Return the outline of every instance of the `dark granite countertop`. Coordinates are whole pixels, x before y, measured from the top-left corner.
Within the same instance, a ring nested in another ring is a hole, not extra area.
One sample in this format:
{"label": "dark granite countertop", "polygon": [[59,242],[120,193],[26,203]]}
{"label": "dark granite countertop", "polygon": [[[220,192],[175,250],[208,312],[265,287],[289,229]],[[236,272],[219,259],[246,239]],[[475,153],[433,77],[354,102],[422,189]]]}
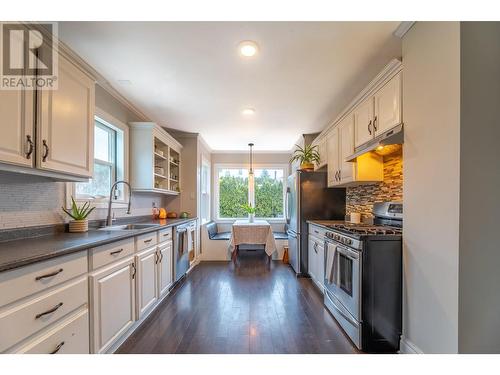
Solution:
{"label": "dark granite countertop", "polygon": [[152,223],[161,225],[148,228],[133,230],[111,230],[91,229],[86,233],[71,233],[65,232],[28,238],[21,238],[13,240],[0,242],[0,272],[16,268],[37,262],[83,250],[142,234],[151,232],[185,223],[197,219],[195,218],[187,218],[189,219],[141,220],[135,223],[146,224]]}
{"label": "dark granite countertop", "polygon": [[347,222],[343,220],[307,220],[307,223],[315,225],[322,227],[326,229],[330,229],[326,226],[330,225],[337,224],[344,224]]}

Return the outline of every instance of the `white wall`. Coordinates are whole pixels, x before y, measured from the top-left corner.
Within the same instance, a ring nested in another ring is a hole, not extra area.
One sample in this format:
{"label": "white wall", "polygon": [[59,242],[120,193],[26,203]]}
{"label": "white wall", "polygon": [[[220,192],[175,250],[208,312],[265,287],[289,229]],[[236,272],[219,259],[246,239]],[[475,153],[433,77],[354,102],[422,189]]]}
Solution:
{"label": "white wall", "polygon": [[500,22],[463,22],[461,26],[461,114],[460,229],[459,327],[459,352],[464,353],[500,353],[500,249],[498,243],[498,223],[500,207],[500,124],[498,107],[500,103]]}
{"label": "white wall", "polygon": [[404,281],[403,334],[404,338],[424,352],[433,353],[456,353],[458,349],[458,289],[459,231],[460,129],[460,27],[459,22],[417,22],[403,38],[403,94],[405,131],[404,160]]}

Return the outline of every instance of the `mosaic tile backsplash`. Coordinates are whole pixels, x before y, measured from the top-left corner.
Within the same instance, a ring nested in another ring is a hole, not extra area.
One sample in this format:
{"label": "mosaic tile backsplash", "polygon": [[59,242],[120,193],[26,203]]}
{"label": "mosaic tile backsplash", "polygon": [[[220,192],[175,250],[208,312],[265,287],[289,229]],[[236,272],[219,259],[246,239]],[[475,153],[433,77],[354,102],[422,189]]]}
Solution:
{"label": "mosaic tile backsplash", "polygon": [[392,201],[402,201],[403,197],[403,169],[402,150],[397,152],[383,157],[384,165],[384,181],[377,183],[346,188],[346,208],[347,214],[354,212],[359,212],[364,217],[372,217],[372,213],[373,204],[377,202]]}
{"label": "mosaic tile backsplash", "polygon": [[[65,205],[66,193],[64,182],[54,182],[46,178],[21,174],[0,173],[0,230],[34,226],[59,224],[67,222],[69,218],[61,211],[61,206]],[[132,211],[130,216],[126,214],[126,208],[113,208],[116,218],[123,217],[150,215],[153,201],[158,208],[164,206],[166,200],[161,196],[150,194],[133,194],[132,201]],[[107,214],[107,208],[96,208],[88,219],[104,219]]]}

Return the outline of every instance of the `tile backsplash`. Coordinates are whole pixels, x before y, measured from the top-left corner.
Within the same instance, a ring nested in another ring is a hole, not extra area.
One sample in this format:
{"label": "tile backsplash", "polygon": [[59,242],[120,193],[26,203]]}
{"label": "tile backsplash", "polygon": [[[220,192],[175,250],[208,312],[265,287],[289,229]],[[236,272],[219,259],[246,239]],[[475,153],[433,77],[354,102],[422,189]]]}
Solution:
{"label": "tile backsplash", "polygon": [[[55,182],[43,177],[19,174],[0,172],[0,230],[24,227],[46,225],[60,224],[68,221],[68,217],[62,213],[61,207],[65,204],[66,194],[66,184],[62,182]],[[153,201],[158,208],[166,205],[165,198],[156,194],[133,194],[132,201],[132,216],[150,215]],[[106,208],[96,208],[88,219],[104,219],[107,214]],[[126,216],[126,208],[114,208],[115,216],[120,217]]]}
{"label": "tile backsplash", "polygon": [[383,157],[384,165],[384,181],[377,183],[346,188],[346,208],[347,214],[354,212],[359,212],[364,216],[370,218],[374,202],[395,201],[402,201],[403,197],[403,170],[402,149],[392,154]]}

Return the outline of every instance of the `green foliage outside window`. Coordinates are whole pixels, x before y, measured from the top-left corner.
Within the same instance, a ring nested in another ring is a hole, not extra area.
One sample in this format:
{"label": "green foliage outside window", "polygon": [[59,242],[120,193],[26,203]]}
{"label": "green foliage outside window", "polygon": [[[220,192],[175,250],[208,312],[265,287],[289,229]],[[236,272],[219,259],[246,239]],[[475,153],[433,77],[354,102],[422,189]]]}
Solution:
{"label": "green foliage outside window", "polygon": [[261,176],[255,178],[255,199],[256,217],[270,218],[279,217],[283,217],[283,181],[280,179],[275,179],[271,176],[269,174],[267,170],[263,170]]}
{"label": "green foliage outside window", "polygon": [[229,176],[219,176],[219,214],[220,218],[245,218],[247,215],[243,207],[248,201],[248,178]]}
{"label": "green foliage outside window", "polygon": [[[284,216],[283,199],[283,179],[270,174],[267,170],[262,170],[262,173],[256,175],[255,180],[255,201],[256,217],[267,218],[281,218]],[[248,215],[243,206],[248,203],[248,177],[226,175],[219,175],[219,218],[246,218]]]}

